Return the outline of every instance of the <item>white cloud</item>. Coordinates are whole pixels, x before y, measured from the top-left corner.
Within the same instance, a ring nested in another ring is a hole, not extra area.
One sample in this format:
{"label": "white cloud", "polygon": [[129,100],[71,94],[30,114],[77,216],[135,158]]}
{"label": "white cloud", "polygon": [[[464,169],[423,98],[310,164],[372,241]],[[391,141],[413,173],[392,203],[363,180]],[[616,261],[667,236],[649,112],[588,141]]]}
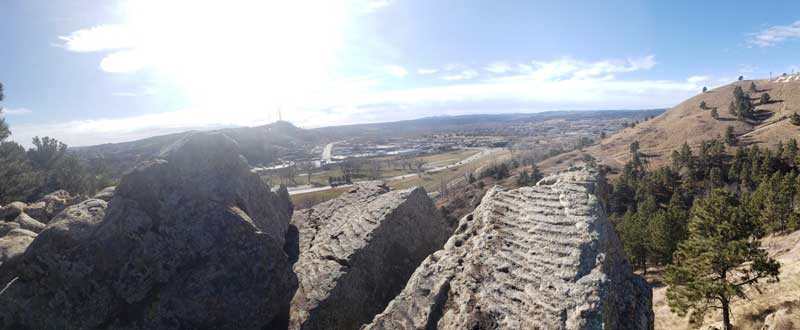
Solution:
{"label": "white cloud", "polygon": [[390,75],[400,78],[405,77],[408,73],[408,71],[403,67],[399,65],[392,64],[390,65],[385,65],[384,68],[385,72]]}
{"label": "white cloud", "polygon": [[687,82],[692,83],[700,83],[705,82],[711,80],[711,77],[707,76],[692,76],[688,78],[687,77]]}
{"label": "white cloud", "polygon": [[366,3],[366,7],[368,11],[373,11],[378,9],[383,8],[393,3],[393,1],[391,0],[371,0],[373,1],[369,1]]}
{"label": "white cloud", "polygon": [[479,76],[479,73],[475,70],[469,69],[468,69],[452,74],[448,74],[440,77],[440,79],[448,81],[453,81],[468,80],[473,79]]}
{"label": "white cloud", "polygon": [[771,47],[790,40],[796,39],[800,39],[800,21],[797,21],[789,25],[783,25],[773,26],[756,33],[752,33],[747,35],[746,43],[750,46],[765,47]]}
{"label": "white cloud", "polygon": [[2,114],[5,115],[24,115],[32,113],[33,112],[29,109],[25,108],[2,108],[0,106],[0,109],[2,109]]}
{"label": "white cloud", "polygon": [[75,31],[69,35],[59,37],[63,42],[63,47],[70,51],[79,52],[96,52],[136,47],[136,41],[129,28],[123,25],[112,24],[100,25]]}
{"label": "white cloud", "polygon": [[493,62],[484,68],[485,70],[490,72],[493,73],[500,74],[508,72],[512,70],[513,69],[508,63],[504,62]]}
{"label": "white cloud", "polygon": [[439,72],[439,69],[427,68],[421,68],[417,70],[417,73],[421,75],[426,75],[433,74]]}
{"label": "white cloud", "polygon": [[[518,65],[508,64],[513,70],[499,76],[481,77],[478,72],[461,65],[445,66],[444,74],[456,76],[475,76],[470,79],[452,79],[447,84],[422,87],[389,89],[374,77],[334,81],[312,93],[280,105],[285,119],[304,127],[396,120],[435,115],[477,113],[528,112],[550,110],[566,110],[631,109],[669,107],[695,94],[713,79],[701,83],[697,77],[673,80],[625,79],[625,73],[650,69],[656,64],[653,56],[635,60],[610,60],[594,62],[565,58],[548,61],[536,61]],[[124,141],[191,129],[205,129],[235,126],[253,126],[271,122],[277,119],[277,107],[266,107],[247,99],[228,99],[226,103],[215,103],[202,108],[192,107],[179,111],[127,117],[77,121],[60,124],[42,124],[14,125],[15,133],[25,134],[15,137],[19,141],[28,141],[33,135],[49,135],[60,139],[71,145],[82,145]]]}

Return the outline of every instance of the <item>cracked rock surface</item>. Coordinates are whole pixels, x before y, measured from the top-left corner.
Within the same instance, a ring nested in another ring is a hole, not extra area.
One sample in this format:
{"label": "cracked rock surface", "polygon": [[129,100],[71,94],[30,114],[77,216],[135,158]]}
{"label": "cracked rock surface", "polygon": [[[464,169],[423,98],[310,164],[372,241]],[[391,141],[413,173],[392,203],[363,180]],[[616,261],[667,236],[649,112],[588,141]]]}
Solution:
{"label": "cracked rock surface", "polygon": [[297,281],[283,248],[290,217],[287,197],[273,194],[256,174],[251,173],[235,142],[223,134],[197,133],[176,144],[162,158],[145,164],[123,178],[114,192],[70,206],[54,217],[33,241],[12,269],[4,268],[0,270],[14,277],[0,294],[0,329],[269,329],[287,324],[289,303],[297,287]]}
{"label": "cracked rock surface", "polygon": [[299,280],[299,288],[292,301],[290,329],[355,329],[371,320],[403,287],[420,262],[443,245],[452,231],[422,187],[390,192],[380,181],[357,186],[335,199],[318,205],[310,209],[295,212],[292,221],[299,231],[299,258],[294,268]]}
{"label": "cracked rock surface", "polygon": [[475,211],[462,219],[458,227],[443,249],[428,257],[415,272],[403,290],[365,329],[460,329],[653,329],[652,292],[644,280],[633,273],[625,257],[620,243],[595,194],[603,194],[604,188],[592,171],[576,170],[545,178],[538,185],[509,191],[498,187],[492,188]]}

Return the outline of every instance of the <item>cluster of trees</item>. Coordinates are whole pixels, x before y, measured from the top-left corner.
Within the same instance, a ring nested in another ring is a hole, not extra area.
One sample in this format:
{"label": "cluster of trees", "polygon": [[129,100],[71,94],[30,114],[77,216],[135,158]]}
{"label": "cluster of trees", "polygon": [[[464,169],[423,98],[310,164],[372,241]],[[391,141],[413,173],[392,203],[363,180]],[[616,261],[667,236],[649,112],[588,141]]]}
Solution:
{"label": "cluster of trees", "polygon": [[707,310],[717,308],[727,314],[730,300],[741,295],[745,286],[757,283],[760,279],[777,277],[778,265],[759,248],[757,239],[767,234],[800,229],[800,160],[797,141],[791,138],[787,143],[780,143],[772,150],[756,146],[738,148],[733,155],[728,154],[725,142],[714,140],[702,142],[696,154],[688,144],[672,152],[670,165],[653,170],[648,169],[646,159],[635,142],[630,145],[631,159],[611,185],[608,202],[610,216],[620,235],[624,249],[634,267],[646,271],[649,265],[667,265],[666,281],[670,285],[669,294],[671,306],[683,315],[691,311],[693,321],[700,321]]}
{"label": "cluster of trees", "polygon": [[[56,190],[63,189],[75,194],[92,194],[97,191],[114,184],[101,159],[86,163],[67,153],[67,145],[49,137],[34,137],[32,143],[34,147],[27,150],[21,145],[15,142],[6,140],[12,135],[10,129],[0,113],[0,184],[0,203],[3,204],[14,201],[32,201]],[[5,98],[0,84],[0,102]]]}
{"label": "cluster of trees", "polygon": [[729,105],[729,112],[740,120],[744,121],[752,118],[755,112],[754,107],[750,98],[750,95],[744,92],[741,86],[736,86],[733,92],[733,96],[734,98]]}
{"label": "cluster of trees", "polygon": [[517,179],[517,183],[519,187],[526,186],[533,186],[545,176],[543,174],[538,167],[534,164],[532,167],[530,174],[527,170],[523,170],[519,175]]}

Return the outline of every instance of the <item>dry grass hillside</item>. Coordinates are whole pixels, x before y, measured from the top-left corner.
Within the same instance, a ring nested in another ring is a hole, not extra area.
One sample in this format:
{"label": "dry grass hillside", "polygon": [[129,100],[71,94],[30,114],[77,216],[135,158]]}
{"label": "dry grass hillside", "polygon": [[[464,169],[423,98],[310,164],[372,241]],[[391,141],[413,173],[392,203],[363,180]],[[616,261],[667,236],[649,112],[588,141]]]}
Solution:
{"label": "dry grass hillside", "polygon": [[[692,97],[660,115],[633,128],[627,128],[582,151],[575,151],[549,159],[541,163],[541,167],[549,170],[560,169],[568,164],[577,162],[586,154],[591,154],[602,163],[617,169],[629,160],[629,147],[631,142],[639,141],[642,152],[649,157],[651,165],[657,167],[668,162],[671,151],[680,147],[684,142],[688,142],[693,149],[698,147],[702,141],[721,137],[728,126],[733,126],[735,131],[743,145],[755,144],[762,145],[772,145],[800,135],[800,127],[791,124],[788,116],[796,111],[800,111],[800,75],[798,79],[764,80],[745,80],[732,83]],[[733,91],[736,86],[741,86],[749,94],[762,121],[746,123],[738,120],[729,112],[728,107],[733,98]],[[763,93],[769,93],[772,101],[766,104],[760,104],[759,99]],[[720,119],[713,119],[710,111],[716,107]],[[749,92],[750,82],[755,82],[758,92]],[[707,106],[706,110],[699,108],[703,100]]]}

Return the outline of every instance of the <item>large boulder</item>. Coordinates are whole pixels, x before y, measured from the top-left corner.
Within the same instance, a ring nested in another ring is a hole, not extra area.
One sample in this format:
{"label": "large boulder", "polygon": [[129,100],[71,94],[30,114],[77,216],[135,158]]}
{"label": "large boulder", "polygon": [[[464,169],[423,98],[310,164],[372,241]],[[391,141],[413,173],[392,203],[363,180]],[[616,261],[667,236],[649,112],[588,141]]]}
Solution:
{"label": "large boulder", "polygon": [[475,211],[462,219],[455,233],[441,250],[428,257],[415,272],[402,292],[365,329],[599,329],[653,329],[652,293],[645,281],[634,273],[626,260],[620,243],[596,195],[603,193],[604,187],[593,172],[580,170],[545,178],[536,186],[508,191],[498,187],[492,188]]}
{"label": "large boulder", "polygon": [[298,284],[283,246],[289,221],[288,202],[272,193],[256,174],[251,173],[235,142],[223,135],[202,133],[188,137],[158,160],[145,164],[123,178],[109,203],[99,199],[91,199],[70,207],[60,213],[29,247],[13,271],[16,277],[0,295],[0,328],[41,329],[266,329],[287,324],[289,304]]}
{"label": "large boulder", "polygon": [[[37,233],[22,229],[12,229],[0,238],[0,272],[7,268],[7,264],[12,262],[20,256],[37,236]],[[0,291],[1,289],[5,283],[0,284],[0,285]],[[4,274],[0,274],[0,278],[2,278]]]}
{"label": "large boulder", "polygon": [[10,222],[0,221],[0,237],[4,236],[12,230],[16,229],[20,229],[20,225],[18,223],[14,222]]}
{"label": "large boulder", "polygon": [[0,208],[0,220],[13,221],[18,215],[24,211],[27,206],[27,204],[20,202],[13,202]]}
{"label": "large boulder", "polygon": [[19,224],[20,228],[31,231],[37,233],[41,232],[45,227],[46,225],[29,216],[25,212],[21,212],[17,216],[12,222]]}
{"label": "large boulder", "polygon": [[38,216],[26,208],[26,213],[27,213],[38,220],[45,223],[49,223],[53,217],[54,217],[69,206],[74,205],[85,199],[83,196],[73,196],[68,192],[64,190],[58,190],[43,197],[35,204],[41,206],[41,216]]}
{"label": "large boulder", "polygon": [[115,186],[111,186],[104,189],[97,193],[93,198],[103,200],[107,202],[111,200],[113,197],[116,188]]}
{"label": "large boulder", "polygon": [[420,262],[442,246],[452,231],[422,187],[390,192],[388,188],[379,182],[356,186],[336,199],[318,205],[310,209],[295,212],[292,222],[299,230],[299,261],[293,266],[301,284],[292,302],[290,329],[355,329],[371,320],[402,288]]}

